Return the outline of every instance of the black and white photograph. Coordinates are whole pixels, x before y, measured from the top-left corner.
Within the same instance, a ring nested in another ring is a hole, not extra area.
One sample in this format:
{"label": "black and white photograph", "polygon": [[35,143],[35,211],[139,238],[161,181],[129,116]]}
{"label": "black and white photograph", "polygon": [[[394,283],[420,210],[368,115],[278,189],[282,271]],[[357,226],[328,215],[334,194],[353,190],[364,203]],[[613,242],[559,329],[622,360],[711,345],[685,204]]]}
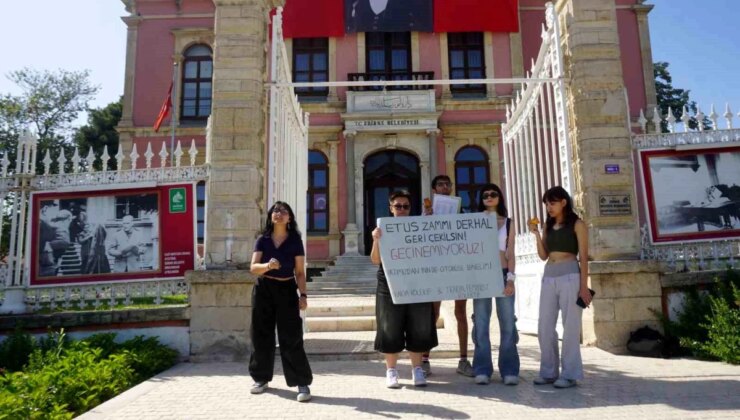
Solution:
{"label": "black and white photograph", "polygon": [[347,33],[362,32],[400,32],[409,31],[432,32],[433,28],[433,0],[345,0],[345,29]]}
{"label": "black and white photograph", "polygon": [[39,200],[37,210],[38,214],[36,273],[38,278],[81,277],[111,274],[155,272],[159,270],[160,253],[159,238],[159,193],[71,197]]}
{"label": "black and white photograph", "polygon": [[663,242],[740,236],[740,147],[731,147],[681,151],[671,150],[651,150],[641,152],[646,195],[650,214],[653,242]]}

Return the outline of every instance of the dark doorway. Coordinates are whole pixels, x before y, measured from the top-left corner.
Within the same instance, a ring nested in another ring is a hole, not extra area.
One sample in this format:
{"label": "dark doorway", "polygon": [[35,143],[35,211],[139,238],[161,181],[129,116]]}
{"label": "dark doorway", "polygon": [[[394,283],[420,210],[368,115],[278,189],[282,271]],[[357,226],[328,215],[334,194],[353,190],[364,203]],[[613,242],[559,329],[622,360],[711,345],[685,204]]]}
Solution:
{"label": "dark doorway", "polygon": [[369,255],[372,245],[371,231],[375,228],[377,218],[391,216],[388,203],[388,197],[391,192],[402,189],[408,190],[411,196],[411,215],[419,215],[421,207],[421,191],[419,161],[415,156],[407,152],[395,150],[387,150],[370,155],[365,161],[363,177],[364,181],[364,236],[365,254]]}

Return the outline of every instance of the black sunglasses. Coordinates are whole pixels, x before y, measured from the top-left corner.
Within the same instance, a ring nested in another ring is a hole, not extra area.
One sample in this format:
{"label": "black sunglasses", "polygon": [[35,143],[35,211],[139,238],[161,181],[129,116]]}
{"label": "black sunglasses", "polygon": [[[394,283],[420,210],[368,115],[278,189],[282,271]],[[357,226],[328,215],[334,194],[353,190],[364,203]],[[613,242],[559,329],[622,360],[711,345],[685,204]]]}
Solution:
{"label": "black sunglasses", "polygon": [[482,194],[482,199],[495,198],[499,197],[499,194],[496,192],[486,192]]}
{"label": "black sunglasses", "polygon": [[407,210],[408,210],[412,207],[408,204],[396,204],[392,205],[392,207],[397,210],[402,210],[400,209]]}

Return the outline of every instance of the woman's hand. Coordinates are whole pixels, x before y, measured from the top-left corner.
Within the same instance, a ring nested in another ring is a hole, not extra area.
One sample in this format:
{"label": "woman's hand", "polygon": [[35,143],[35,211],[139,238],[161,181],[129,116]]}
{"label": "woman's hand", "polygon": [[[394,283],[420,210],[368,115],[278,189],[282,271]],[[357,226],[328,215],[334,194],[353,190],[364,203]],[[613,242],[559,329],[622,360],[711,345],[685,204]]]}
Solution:
{"label": "woman's hand", "polygon": [[281,269],[280,268],[281,266],[279,260],[275,259],[277,258],[272,258],[268,261],[267,266],[269,270]]}
{"label": "woman's hand", "polygon": [[539,224],[540,222],[537,217],[534,217],[528,220],[528,227],[530,232],[533,233],[539,233]]}
{"label": "woman's hand", "polygon": [[504,291],[504,295],[508,297],[514,295],[515,291],[515,285],[514,281],[508,280],[505,287]]}
{"label": "woman's hand", "polygon": [[372,237],[374,241],[375,241],[379,240],[382,235],[382,230],[378,227],[376,227],[372,232]]}
{"label": "woman's hand", "polygon": [[299,309],[301,310],[305,310],[307,307],[307,297],[305,296],[301,296],[299,299]]}
{"label": "woman's hand", "polygon": [[578,296],[582,299],[587,308],[590,304],[592,300],[592,296],[588,288],[589,287],[585,287],[581,286],[579,290]]}

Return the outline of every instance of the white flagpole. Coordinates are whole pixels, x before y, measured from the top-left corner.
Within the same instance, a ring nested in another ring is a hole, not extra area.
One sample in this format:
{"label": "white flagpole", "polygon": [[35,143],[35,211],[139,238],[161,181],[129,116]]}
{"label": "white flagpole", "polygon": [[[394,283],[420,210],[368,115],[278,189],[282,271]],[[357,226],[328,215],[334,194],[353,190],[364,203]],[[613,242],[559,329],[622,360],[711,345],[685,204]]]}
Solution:
{"label": "white flagpole", "polygon": [[174,167],[175,165],[174,147],[175,141],[175,134],[177,122],[177,88],[176,78],[177,74],[178,66],[178,62],[174,62],[173,64],[172,85],[173,87],[171,95],[171,100],[172,104],[171,109],[171,135],[170,154],[170,158],[171,166]]}

